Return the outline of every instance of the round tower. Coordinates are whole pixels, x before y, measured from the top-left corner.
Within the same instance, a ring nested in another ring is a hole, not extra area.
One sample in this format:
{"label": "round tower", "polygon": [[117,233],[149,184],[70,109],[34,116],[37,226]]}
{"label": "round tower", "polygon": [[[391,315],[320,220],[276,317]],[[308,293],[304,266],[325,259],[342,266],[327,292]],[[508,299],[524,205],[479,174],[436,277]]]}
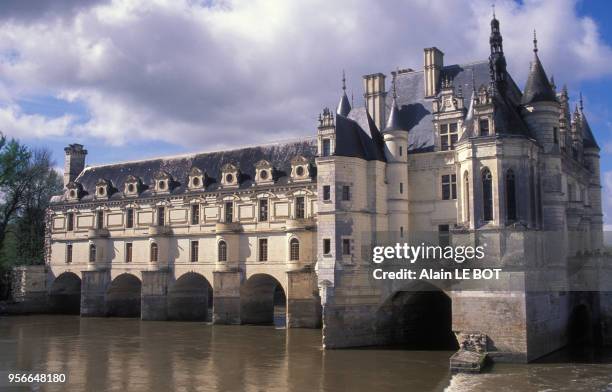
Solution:
{"label": "round tower", "polygon": [[383,135],[385,146],[385,156],[387,161],[386,174],[388,193],[389,230],[391,235],[398,239],[407,238],[409,220],[408,215],[409,211],[408,184],[407,152],[408,144],[408,130],[401,126],[400,121],[400,113],[397,105],[396,74],[394,72],[392,86],[393,99],[386,125],[383,131]]}

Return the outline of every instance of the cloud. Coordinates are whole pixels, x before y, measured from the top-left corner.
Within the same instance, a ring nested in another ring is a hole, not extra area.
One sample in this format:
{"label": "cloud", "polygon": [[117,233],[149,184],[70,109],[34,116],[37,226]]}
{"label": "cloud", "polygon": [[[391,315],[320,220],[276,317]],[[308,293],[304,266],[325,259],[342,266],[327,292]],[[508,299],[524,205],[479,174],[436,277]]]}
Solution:
{"label": "cloud", "polygon": [[[159,140],[191,147],[214,148],[314,134],[316,116],[323,106],[334,107],[340,94],[340,70],[346,69],[356,104],[362,105],[361,75],[403,67],[422,68],[422,48],[435,45],[444,50],[446,63],[467,62],[487,58],[490,11],[489,1],[440,1],[418,0],[388,3],[361,0],[331,1],[240,0],[203,2],[172,0],[116,0],[111,2],[43,1],[40,7],[25,7],[23,2],[11,1],[0,6],[0,24],[0,102],[4,102],[0,126],[16,136],[44,135],[41,128],[48,127],[53,134],[99,137],[111,144],[122,144],[129,140]],[[527,0],[521,3],[498,1],[496,10],[501,26],[510,70],[518,82],[524,81],[531,57],[531,26],[537,26],[541,58],[549,74],[555,74],[556,81],[574,83],[609,74],[612,51],[600,38],[594,20],[577,16],[574,0],[542,1]],[[55,117],[21,112],[17,100],[41,93],[81,103],[87,108],[88,119],[76,122],[69,116]]]}

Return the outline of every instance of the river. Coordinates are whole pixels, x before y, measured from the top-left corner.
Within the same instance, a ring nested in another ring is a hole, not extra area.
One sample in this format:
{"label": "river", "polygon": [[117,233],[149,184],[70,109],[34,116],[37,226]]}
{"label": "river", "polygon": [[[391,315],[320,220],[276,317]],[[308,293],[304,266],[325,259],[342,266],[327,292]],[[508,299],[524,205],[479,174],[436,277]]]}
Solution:
{"label": "river", "polygon": [[47,372],[66,373],[66,384],[45,384],[39,390],[48,391],[324,391],[527,391],[612,391],[612,351],[559,352],[543,361],[529,365],[496,364],[487,373],[477,375],[449,374],[448,361],[452,351],[413,351],[381,348],[373,349],[323,350],[320,346],[320,330],[292,329],[288,330],[262,326],[213,326],[205,323],[183,322],[156,322],[131,319],[41,315],[0,317],[0,373],[4,379],[0,381],[0,390],[30,391],[28,386],[7,387],[7,372]]}

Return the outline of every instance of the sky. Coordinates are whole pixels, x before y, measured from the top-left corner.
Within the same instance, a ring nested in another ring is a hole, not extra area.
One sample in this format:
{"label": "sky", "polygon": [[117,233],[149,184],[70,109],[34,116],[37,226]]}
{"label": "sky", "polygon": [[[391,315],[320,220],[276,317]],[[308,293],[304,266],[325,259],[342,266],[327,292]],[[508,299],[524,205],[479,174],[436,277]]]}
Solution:
{"label": "sky", "polygon": [[[341,71],[346,71],[348,91],[357,106],[363,106],[362,75],[404,68],[422,69],[423,48],[435,46],[444,51],[446,65],[487,59],[492,0],[306,0],[1,0],[0,5],[0,131],[31,146],[50,148],[59,167],[63,160],[63,147],[70,143],[80,142],[89,150],[88,165],[257,144],[315,134],[317,116],[325,106],[335,108],[341,93]],[[612,2],[565,0],[495,1],[495,12],[500,21],[509,71],[520,86],[524,86],[532,55],[533,28],[537,29],[539,55],[548,75],[553,75],[558,86],[567,84],[573,105],[583,93],[586,116],[602,149],[602,177],[606,223],[612,225],[612,37]]]}

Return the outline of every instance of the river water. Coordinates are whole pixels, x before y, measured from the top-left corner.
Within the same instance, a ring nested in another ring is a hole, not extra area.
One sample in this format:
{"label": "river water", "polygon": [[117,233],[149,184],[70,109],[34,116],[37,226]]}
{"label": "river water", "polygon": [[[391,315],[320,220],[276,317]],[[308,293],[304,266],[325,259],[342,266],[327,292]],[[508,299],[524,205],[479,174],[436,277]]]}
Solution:
{"label": "river water", "polygon": [[7,371],[66,373],[66,384],[47,384],[35,390],[56,391],[340,391],[569,391],[612,391],[612,353],[587,350],[577,353],[560,352],[539,363],[527,365],[495,364],[488,373],[477,375],[451,375],[448,370],[448,360],[452,352],[442,351],[432,352],[384,349],[321,350],[320,330],[284,329],[260,326],[213,326],[205,323],[140,321],[136,319],[98,318],[44,315],[36,316],[0,317],[0,390],[31,390],[28,386],[7,387]]}

